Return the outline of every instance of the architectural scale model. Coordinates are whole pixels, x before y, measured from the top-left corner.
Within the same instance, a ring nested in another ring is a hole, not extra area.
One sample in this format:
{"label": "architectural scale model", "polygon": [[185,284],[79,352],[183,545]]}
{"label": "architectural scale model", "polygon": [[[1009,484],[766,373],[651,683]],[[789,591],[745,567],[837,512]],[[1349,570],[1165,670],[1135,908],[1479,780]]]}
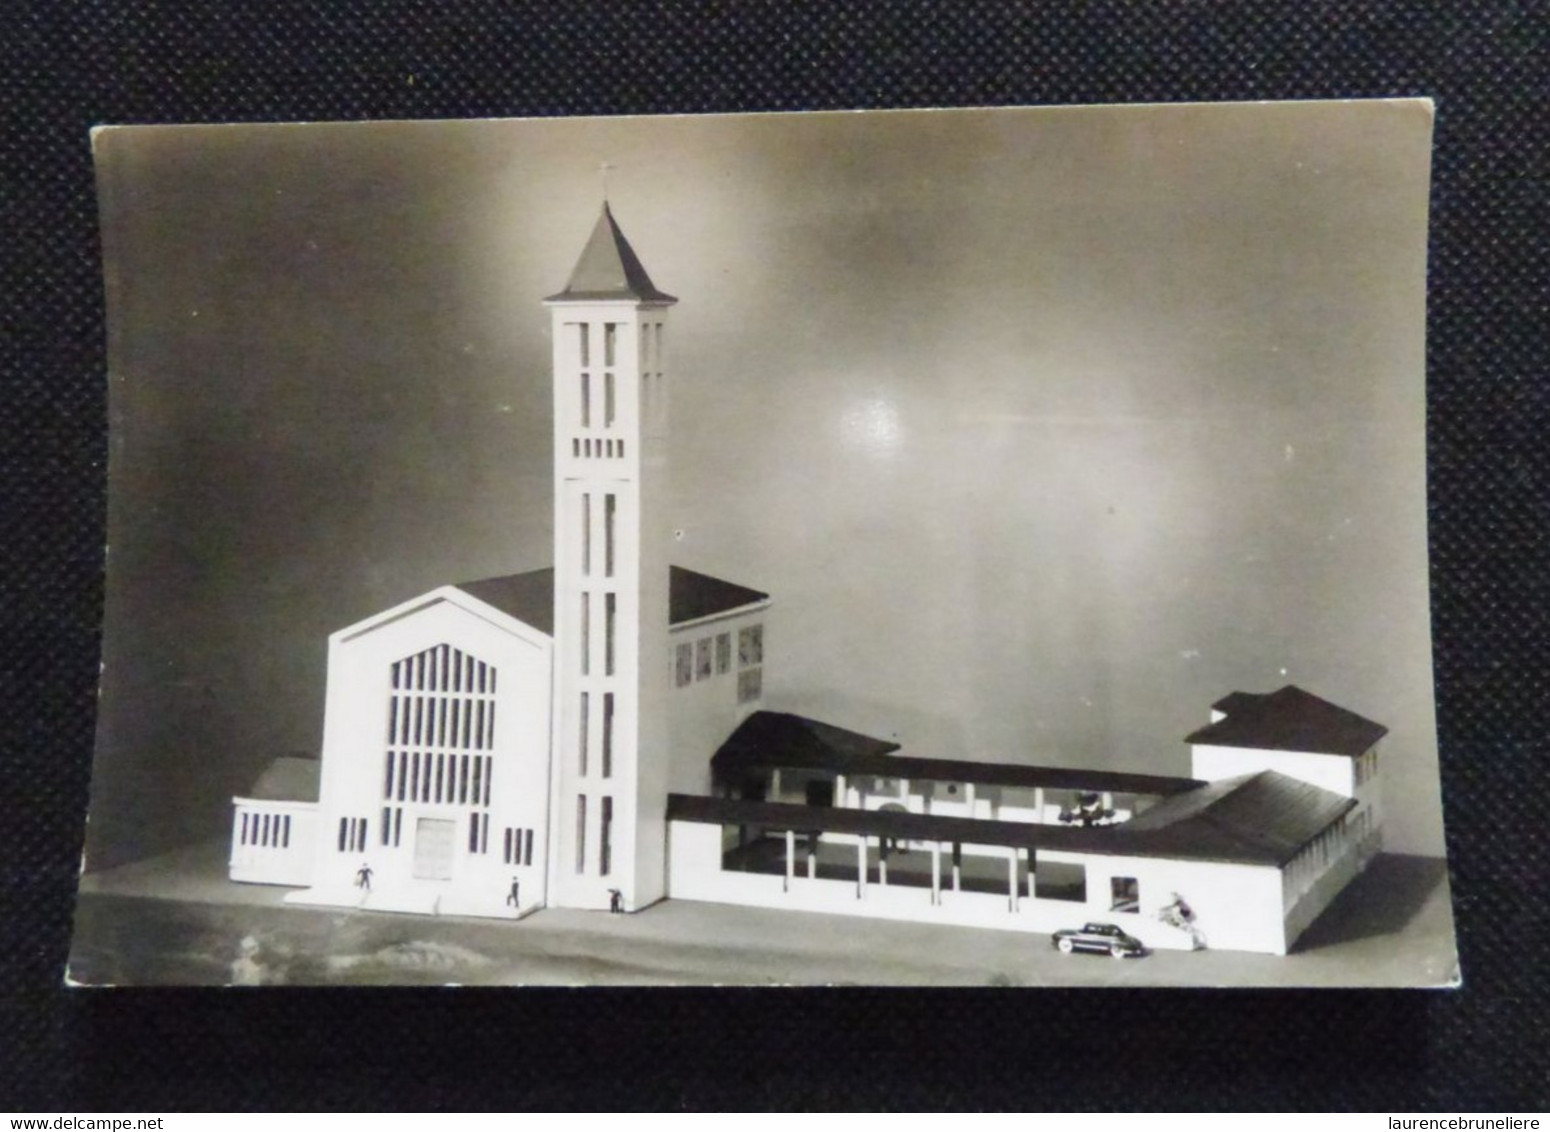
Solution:
{"label": "architectural scale model", "polygon": [[1043,933],[1103,921],[1154,948],[1225,948],[1282,954],[1381,848],[1378,746],[1387,729],[1291,685],[1265,694],[1234,692],[1212,706],[1209,722],[1190,735],[1193,778],[902,756],[896,744],[764,706],[769,594],[670,564],[666,499],[669,387],[666,322],[675,298],[656,288],[606,206],[564,290],[547,298],[553,326],[554,569],[444,586],[332,634],[321,760],[278,759],[247,797],[234,798],[230,879],[296,887],[291,903],[516,919],[545,906],[636,912],[665,897]]}

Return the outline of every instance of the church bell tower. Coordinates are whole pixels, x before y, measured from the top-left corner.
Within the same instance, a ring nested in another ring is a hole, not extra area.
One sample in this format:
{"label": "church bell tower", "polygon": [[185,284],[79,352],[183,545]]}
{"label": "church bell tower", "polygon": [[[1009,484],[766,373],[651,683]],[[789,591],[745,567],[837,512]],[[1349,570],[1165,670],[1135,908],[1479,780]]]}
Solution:
{"label": "church bell tower", "polygon": [[558,906],[605,909],[616,899],[627,912],[649,905],[665,895],[665,807],[668,778],[668,657],[669,567],[665,509],[667,494],[665,324],[675,298],[655,288],[606,204],[564,290],[545,299],[552,316],[554,399],[554,734],[552,742],[549,902]]}

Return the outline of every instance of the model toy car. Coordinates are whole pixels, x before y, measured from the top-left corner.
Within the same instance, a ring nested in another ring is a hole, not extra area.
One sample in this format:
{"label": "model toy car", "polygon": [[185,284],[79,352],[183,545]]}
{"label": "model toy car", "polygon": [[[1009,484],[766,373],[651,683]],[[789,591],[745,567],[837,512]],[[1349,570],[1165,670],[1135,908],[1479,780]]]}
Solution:
{"label": "model toy car", "polygon": [[1089,923],[1078,929],[1061,929],[1052,934],[1051,944],[1065,954],[1080,950],[1085,951],[1104,952],[1117,959],[1146,956],[1148,949],[1139,941],[1112,924]]}

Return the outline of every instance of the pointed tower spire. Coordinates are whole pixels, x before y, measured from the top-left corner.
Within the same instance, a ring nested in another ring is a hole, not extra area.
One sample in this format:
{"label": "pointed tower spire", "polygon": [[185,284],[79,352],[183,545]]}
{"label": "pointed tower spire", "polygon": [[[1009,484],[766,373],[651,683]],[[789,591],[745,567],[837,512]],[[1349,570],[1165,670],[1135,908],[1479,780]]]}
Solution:
{"label": "pointed tower spire", "polygon": [[548,297],[548,301],[594,301],[633,300],[643,302],[674,303],[676,298],[657,289],[612,215],[605,200],[601,214],[564,290]]}

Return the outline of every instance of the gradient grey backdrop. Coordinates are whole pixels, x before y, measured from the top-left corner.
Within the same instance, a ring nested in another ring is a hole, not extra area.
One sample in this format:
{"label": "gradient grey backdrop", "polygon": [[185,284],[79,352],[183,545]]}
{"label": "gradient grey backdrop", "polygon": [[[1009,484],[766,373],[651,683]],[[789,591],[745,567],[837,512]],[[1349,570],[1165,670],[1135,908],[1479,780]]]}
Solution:
{"label": "gradient grey backdrop", "polygon": [[547,565],[551,557],[548,319],[539,299],[561,287],[595,220],[605,159],[615,214],[659,286],[682,297],[671,324],[677,561],[773,592],[767,703],[903,741],[909,754],[1187,773],[1184,737],[1223,693],[1297,684],[1389,725],[1387,784],[1392,849],[1442,852],[1429,646],[1424,477],[1425,236],[1431,113],[1417,102],[462,123],[130,128],[96,135],[109,306],[113,445],[105,667],[88,857],[101,866],[225,832],[230,801],[276,753],[318,748],[328,632],[437,584]]}

